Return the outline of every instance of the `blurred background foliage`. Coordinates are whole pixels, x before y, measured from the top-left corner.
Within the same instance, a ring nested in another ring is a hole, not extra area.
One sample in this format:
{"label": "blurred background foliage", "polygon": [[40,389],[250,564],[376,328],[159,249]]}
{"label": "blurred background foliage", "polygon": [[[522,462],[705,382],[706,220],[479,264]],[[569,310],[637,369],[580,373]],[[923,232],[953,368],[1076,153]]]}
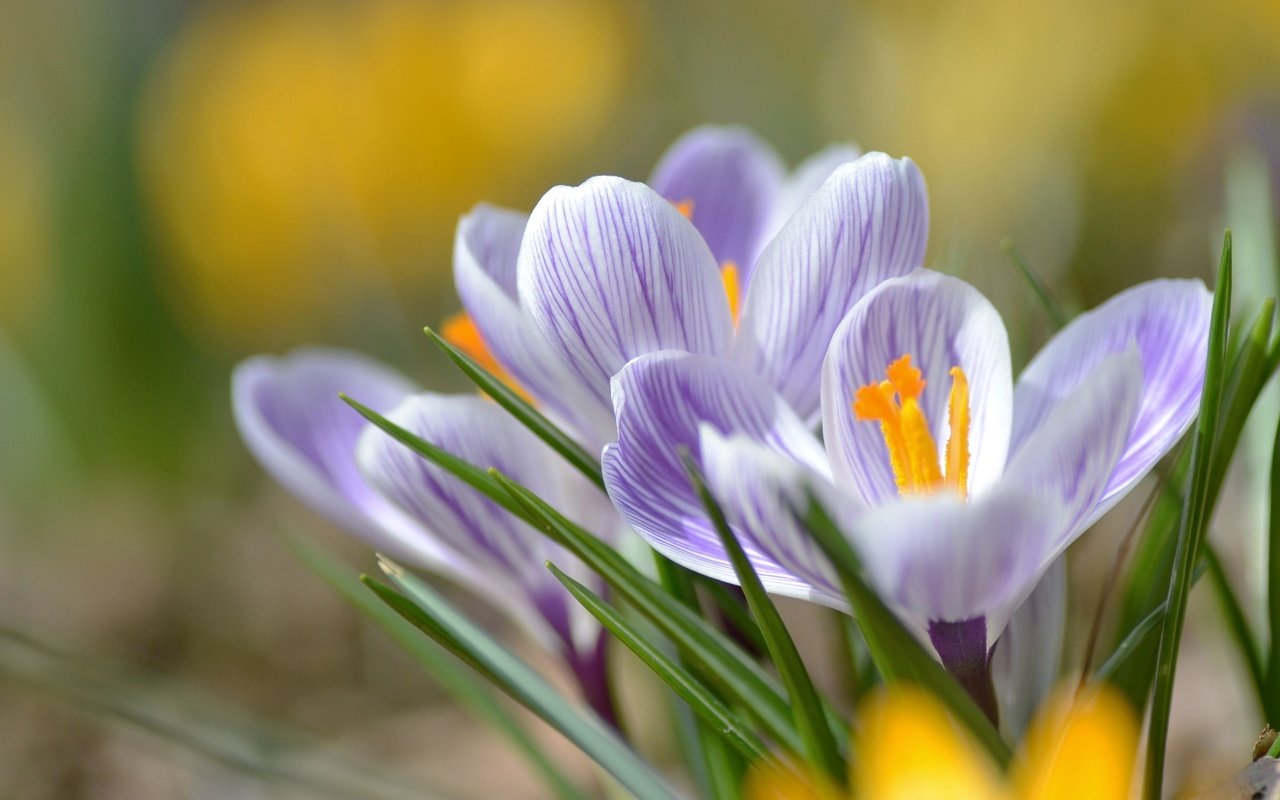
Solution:
{"label": "blurred background foliage", "polygon": [[[641,178],[677,134],[700,122],[745,124],[776,145],[789,163],[837,139],[914,158],[928,177],[933,206],[930,265],[964,274],[992,297],[1023,340],[1014,345],[1021,359],[1044,332],[1043,321],[997,244],[1008,235],[1067,304],[1081,309],[1134,282],[1159,275],[1206,275],[1224,219],[1223,169],[1242,152],[1254,172],[1280,169],[1280,5],[1272,0],[1141,0],[828,1],[676,0],[4,0],[0,15],[0,623],[151,668],[319,732],[376,729],[431,706],[431,689],[279,549],[273,530],[323,527],[267,483],[234,436],[227,403],[229,367],[247,354],[315,342],[360,348],[400,365],[432,388],[464,388],[419,333],[456,307],[449,271],[455,219],[480,199],[528,209],[548,186],[606,172]],[[18,698],[0,710],[0,729],[21,724],[31,735],[0,744],[0,775],[24,774],[30,797],[99,797],[118,760],[155,758],[45,704]],[[388,759],[418,764],[422,754],[401,744],[375,749]],[[123,777],[119,796],[149,796]],[[356,560],[368,555],[330,535]],[[160,767],[159,786],[181,784]]]}

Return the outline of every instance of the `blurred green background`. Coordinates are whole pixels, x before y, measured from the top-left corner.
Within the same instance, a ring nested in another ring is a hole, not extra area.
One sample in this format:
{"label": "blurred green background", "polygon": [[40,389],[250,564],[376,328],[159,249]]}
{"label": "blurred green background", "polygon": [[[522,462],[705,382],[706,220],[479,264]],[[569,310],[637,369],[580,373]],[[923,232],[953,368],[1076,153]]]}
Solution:
{"label": "blurred green background", "polygon": [[[933,215],[929,265],[965,275],[993,298],[1014,332],[1019,363],[1046,333],[1043,318],[998,245],[1008,235],[1067,305],[1080,309],[1149,276],[1206,276],[1228,213],[1223,177],[1232,169],[1258,187],[1280,167],[1280,4],[1272,0],[1133,0],[835,2],[531,0],[241,0],[3,0],[0,24],[0,624],[84,654],[162,675],[147,702],[193,691],[332,740],[462,797],[540,797],[515,759],[438,700],[438,690],[282,550],[277,532],[311,530],[365,567],[369,555],[326,528],[268,481],[240,444],[229,418],[228,371],[243,356],[315,342],[359,348],[398,365],[432,388],[466,390],[419,332],[455,309],[449,254],[455,220],[479,199],[528,209],[548,186],[607,172],[643,179],[662,150],[688,127],[707,122],[749,125],[792,162],[834,140],[915,158],[929,181]],[[58,681],[17,680],[12,644],[0,689],[0,797],[316,796],[89,715]],[[1258,235],[1241,241],[1239,259],[1266,260]],[[177,716],[199,729],[207,714],[185,711]]]}

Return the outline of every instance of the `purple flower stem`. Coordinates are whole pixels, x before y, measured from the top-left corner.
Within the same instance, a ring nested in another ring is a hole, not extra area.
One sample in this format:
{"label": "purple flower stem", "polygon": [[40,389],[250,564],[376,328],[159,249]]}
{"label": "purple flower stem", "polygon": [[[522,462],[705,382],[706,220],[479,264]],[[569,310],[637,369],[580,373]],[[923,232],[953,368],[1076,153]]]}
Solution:
{"label": "purple flower stem", "polygon": [[944,667],[960,684],[995,725],[999,726],[999,715],[991,671],[990,652],[986,644],[986,617],[975,617],[966,620],[951,622],[934,621],[929,624],[930,639],[938,653]]}

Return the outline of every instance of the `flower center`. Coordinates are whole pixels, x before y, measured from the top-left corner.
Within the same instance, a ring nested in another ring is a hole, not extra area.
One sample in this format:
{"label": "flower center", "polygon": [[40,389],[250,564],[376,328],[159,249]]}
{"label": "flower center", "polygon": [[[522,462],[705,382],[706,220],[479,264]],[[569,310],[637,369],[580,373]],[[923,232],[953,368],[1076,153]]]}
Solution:
{"label": "flower center", "polygon": [[465,312],[460,311],[446,318],[441,327],[441,336],[506,385],[528,402],[533,403],[532,399],[524,389],[500,364],[490,350],[471,317]]}
{"label": "flower center", "polygon": [[888,365],[885,380],[860,387],[855,394],[853,410],[857,420],[879,422],[900,496],[933,493],[945,486],[955,491],[963,498],[967,497],[967,474],[970,456],[969,449],[970,410],[967,377],[960,367],[950,369],[952,381],[948,405],[949,434],[945,454],[945,465],[939,465],[938,449],[930,430],[928,419],[918,400],[927,386],[920,370],[911,365],[911,355],[907,354]]}
{"label": "flower center", "polygon": [[[722,263],[720,269],[721,277],[729,306],[732,320],[735,330],[738,326],[740,311],[740,289],[738,267],[734,261],[730,260]],[[679,213],[692,223],[692,218],[694,203],[691,198],[686,198],[678,202],[672,201],[673,205]]]}

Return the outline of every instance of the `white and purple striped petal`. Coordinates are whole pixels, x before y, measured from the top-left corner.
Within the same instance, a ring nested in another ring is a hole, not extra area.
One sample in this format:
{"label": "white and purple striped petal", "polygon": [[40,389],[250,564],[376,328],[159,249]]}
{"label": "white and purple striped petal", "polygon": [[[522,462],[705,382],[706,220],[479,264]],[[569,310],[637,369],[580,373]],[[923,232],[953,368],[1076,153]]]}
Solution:
{"label": "white and purple striped petal", "polygon": [[1019,451],[1053,410],[1108,355],[1123,352],[1135,345],[1141,358],[1143,389],[1138,413],[1126,449],[1110,479],[1103,500],[1118,498],[1143,476],[1189,427],[1197,412],[1204,376],[1204,365],[1212,295],[1199,280],[1159,280],[1141,284],[1119,294],[1092,311],[1079,315],[1041,350],[1020,376],[1015,393],[1012,453]]}
{"label": "white and purple striped petal", "polygon": [[818,385],[822,362],[833,332],[855,303],[880,282],[921,267],[928,231],[928,208],[924,180],[910,159],[895,160],[881,153],[873,153],[837,168],[782,228],[761,254],[744,300],[735,347],[736,357],[775,387],[803,419],[815,417],[819,407]]}
{"label": "white and purple striped petal", "polygon": [[542,198],[530,217],[519,256],[518,285],[521,302],[557,354],[603,408],[609,407],[609,380],[633,357],[665,349],[717,355],[725,350],[733,331],[729,307],[716,261],[697,230],[673,206],[647,186],[612,177],[596,177],[577,187],[555,187]]}
{"label": "white and purple striped petal", "polygon": [[463,305],[495,358],[538,403],[543,411],[594,447],[612,439],[613,421],[607,409],[591,401],[589,392],[551,347],[520,304],[517,292],[517,257],[526,226],[527,215],[481,203],[459,221],[455,237],[454,256],[455,283]]}
{"label": "white and purple striped petal", "polygon": [[[544,566],[548,559],[568,567],[567,555],[539,533],[442,468],[421,457],[374,426],[366,427],[357,444],[357,458],[363,475],[381,494],[420,523],[435,539],[466,562],[466,570],[453,574],[482,596],[511,613],[547,645],[576,652],[582,643],[574,637],[576,605]],[[409,396],[385,415],[391,421],[456,456],[483,468],[496,468],[560,508],[571,508],[573,491],[590,490],[572,481],[575,477],[557,456],[499,406],[476,395],[445,396],[427,393]]]}
{"label": "white and purple striped petal", "polygon": [[826,181],[842,165],[856,161],[862,154],[861,150],[853,144],[834,144],[809,156],[798,165],[783,182],[772,211],[765,241],[771,240],[801,207]]}
{"label": "white and purple striped petal", "polygon": [[677,140],[660,159],[649,180],[649,186],[671,203],[691,203],[691,221],[706,241],[717,263],[733,262],[739,269],[740,279],[745,286],[767,233],[784,172],[781,161],[770,147],[744,128],[705,126],[690,131]]}
{"label": "white and purple striped petal", "polygon": [[366,420],[338,397],[344,392],[379,412],[388,410],[416,388],[410,381],[390,368],[355,353],[334,349],[306,348],[284,357],[254,356],[235,367],[232,383],[232,403],[235,420],[245,444],[273,477],[313,509],[383,553],[423,566],[434,567],[456,560],[423,532],[419,525],[375,492],[358,470],[354,447]]}
{"label": "white and purple striped petal", "polygon": [[[820,469],[823,461],[821,447],[785,403],[763,384],[724,360],[677,352],[646,355],[631,362],[614,378],[613,391],[619,431],[618,441],[606,447],[603,458],[604,479],[611,499],[625,520],[658,551],[686,567],[720,580],[733,581],[735,576],[719,540],[691,486],[679,454],[683,447],[698,464],[703,462],[702,444],[713,434],[745,437],[772,451],[775,457]],[[750,530],[735,530],[766,585],[774,591],[801,596],[813,594],[812,585],[769,556],[769,548],[754,539]]]}
{"label": "white and purple striped petal", "polygon": [[866,505],[873,507],[894,501],[898,493],[883,436],[877,423],[857,420],[851,407],[859,387],[883,381],[887,365],[905,355],[912,355],[912,364],[922,371],[927,385],[920,399],[942,458],[950,430],[947,409],[952,367],[960,367],[967,375],[970,397],[968,492],[975,497],[996,484],[1003,474],[1008,447],[1012,401],[1011,367],[1006,330],[995,308],[976,289],[961,280],[926,270],[919,270],[906,277],[892,279],[875,288],[853,309],[832,338],[822,375],[824,437],[837,484],[855,490]]}

